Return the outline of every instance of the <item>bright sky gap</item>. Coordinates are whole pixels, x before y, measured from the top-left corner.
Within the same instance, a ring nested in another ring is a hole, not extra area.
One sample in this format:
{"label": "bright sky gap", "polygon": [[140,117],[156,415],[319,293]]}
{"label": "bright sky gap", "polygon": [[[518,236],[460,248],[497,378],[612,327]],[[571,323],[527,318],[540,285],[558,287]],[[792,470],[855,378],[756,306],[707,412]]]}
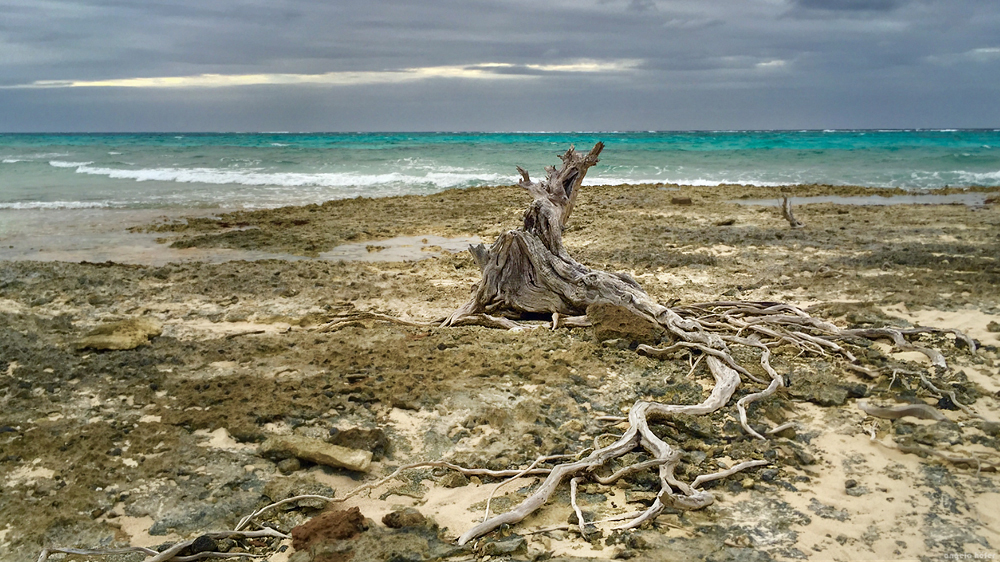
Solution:
{"label": "bright sky gap", "polygon": [[523,65],[493,62],[469,65],[439,66],[412,68],[390,71],[344,71],[315,74],[268,73],[235,75],[215,74],[205,74],[186,76],[125,78],[101,80],[39,80],[28,84],[12,86],[16,88],[212,88],[257,85],[349,85],[402,83],[437,78],[450,78],[480,80],[504,80],[533,78],[548,74],[618,73],[633,70],[640,65],[642,61],[627,59],[611,61],[583,60],[556,64],[527,64]]}

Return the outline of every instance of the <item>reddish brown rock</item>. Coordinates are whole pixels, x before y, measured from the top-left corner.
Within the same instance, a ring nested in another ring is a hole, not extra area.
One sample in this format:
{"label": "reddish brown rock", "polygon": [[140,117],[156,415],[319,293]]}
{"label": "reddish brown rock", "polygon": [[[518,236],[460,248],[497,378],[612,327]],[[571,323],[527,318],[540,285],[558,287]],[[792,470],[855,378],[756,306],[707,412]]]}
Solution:
{"label": "reddish brown rock", "polygon": [[291,533],[293,540],[293,548],[298,551],[306,550],[316,543],[324,541],[333,541],[349,539],[366,530],[365,518],[356,506],[346,510],[326,511],[305,523],[292,529]]}

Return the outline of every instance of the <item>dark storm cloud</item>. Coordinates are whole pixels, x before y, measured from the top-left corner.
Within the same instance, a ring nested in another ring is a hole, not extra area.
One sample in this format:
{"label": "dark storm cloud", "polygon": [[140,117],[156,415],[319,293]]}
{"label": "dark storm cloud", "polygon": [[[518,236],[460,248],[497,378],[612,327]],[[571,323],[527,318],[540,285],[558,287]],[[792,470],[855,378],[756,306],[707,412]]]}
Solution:
{"label": "dark storm cloud", "polygon": [[[465,129],[600,128],[578,122],[582,115],[611,129],[873,126],[997,126],[1000,109],[985,101],[1000,90],[1000,4],[975,0],[582,0],[406,1],[341,0],[327,3],[302,0],[179,0],[168,2],[128,0],[0,0],[0,87],[22,89],[0,89],[0,130],[63,129],[168,129],[188,123],[216,129],[458,128]],[[573,100],[578,115],[559,117],[560,100]],[[516,111],[519,117],[502,118],[483,112]]]}

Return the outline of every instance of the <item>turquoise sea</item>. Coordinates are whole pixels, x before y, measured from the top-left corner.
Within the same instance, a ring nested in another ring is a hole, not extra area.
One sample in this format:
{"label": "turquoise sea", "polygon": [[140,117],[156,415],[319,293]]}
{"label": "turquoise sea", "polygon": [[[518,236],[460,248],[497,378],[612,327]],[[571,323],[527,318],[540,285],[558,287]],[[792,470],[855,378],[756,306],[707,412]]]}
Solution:
{"label": "turquoise sea", "polygon": [[599,139],[607,144],[600,163],[587,176],[587,184],[672,183],[710,186],[728,183],[771,185],[820,183],[903,188],[917,192],[942,186],[1000,185],[1000,130],[894,130],[542,133],[403,133],[97,134],[0,134],[0,210],[254,208],[320,202],[331,199],[434,192],[450,188],[515,183],[518,164],[538,178],[570,144],[586,149]]}

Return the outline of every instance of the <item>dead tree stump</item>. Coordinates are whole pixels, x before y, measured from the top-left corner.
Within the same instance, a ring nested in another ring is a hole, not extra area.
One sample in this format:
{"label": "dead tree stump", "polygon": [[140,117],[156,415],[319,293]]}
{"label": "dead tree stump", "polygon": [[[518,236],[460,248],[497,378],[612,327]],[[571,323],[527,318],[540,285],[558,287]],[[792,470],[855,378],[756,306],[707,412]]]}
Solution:
{"label": "dead tree stump", "polygon": [[[654,518],[666,508],[697,509],[712,504],[713,496],[699,488],[703,483],[762,465],[768,461],[747,461],[720,472],[700,475],[688,484],[674,476],[683,452],[672,447],[652,431],[649,421],[678,415],[708,415],[728,405],[737,387],[748,379],[764,388],[743,396],[735,405],[742,429],[755,439],[766,439],[748,423],[746,408],[752,403],[769,397],[786,382],[770,365],[771,347],[789,343],[806,353],[819,356],[837,356],[850,363],[856,360],[850,349],[837,342],[860,337],[890,337],[898,348],[922,351],[940,368],[947,368],[940,352],[908,343],[906,336],[929,332],[950,332],[974,352],[975,343],[959,332],[923,328],[908,330],[881,328],[876,333],[841,329],[786,303],[721,301],[669,308],[654,301],[630,275],[590,269],[572,258],[563,247],[562,236],[587,170],[597,163],[604,144],[599,142],[585,155],[571,148],[561,156],[562,168],[549,167],[544,181],[532,182],[527,172],[519,167],[521,185],[532,197],[521,227],[501,234],[490,248],[480,244],[469,249],[482,272],[482,279],[473,286],[470,299],[443,322],[444,326],[475,325],[513,329],[528,327],[521,322],[551,317],[551,328],[589,326],[588,311],[596,316],[612,312],[621,325],[659,325],[663,331],[648,331],[667,343],[660,348],[641,343],[636,350],[641,354],[664,359],[684,351],[706,364],[716,384],[700,404],[669,404],[637,400],[628,413],[629,428],[617,441],[578,460],[553,466],[542,484],[516,508],[472,527],[457,540],[462,545],[503,525],[517,523],[544,504],[563,480],[587,477],[606,485],[632,472],[656,469],[661,490],[650,508],[632,515],[620,528],[632,528]],[[756,348],[766,380],[756,377],[735,359],[728,346]],[[606,477],[596,476],[599,467],[639,448],[648,459],[631,465]],[[802,226],[792,215],[787,198],[783,207],[792,227]],[[633,314],[636,322],[621,319]]]}
{"label": "dead tree stump", "polygon": [[469,248],[482,272],[482,280],[474,286],[470,300],[445,320],[444,325],[480,324],[510,328],[519,327],[515,320],[540,315],[552,315],[553,327],[586,324],[582,317],[592,303],[606,303],[623,305],[652,320],[664,309],[653,301],[630,275],[590,269],[573,259],[563,247],[562,234],[572,212],[578,192],[588,169],[596,164],[604,145],[599,142],[586,154],[578,153],[573,146],[561,157],[562,167],[557,170],[549,165],[546,180],[532,183],[527,171],[517,167],[523,179],[519,183],[534,199],[525,212],[522,227],[502,234],[488,249],[482,244]]}

